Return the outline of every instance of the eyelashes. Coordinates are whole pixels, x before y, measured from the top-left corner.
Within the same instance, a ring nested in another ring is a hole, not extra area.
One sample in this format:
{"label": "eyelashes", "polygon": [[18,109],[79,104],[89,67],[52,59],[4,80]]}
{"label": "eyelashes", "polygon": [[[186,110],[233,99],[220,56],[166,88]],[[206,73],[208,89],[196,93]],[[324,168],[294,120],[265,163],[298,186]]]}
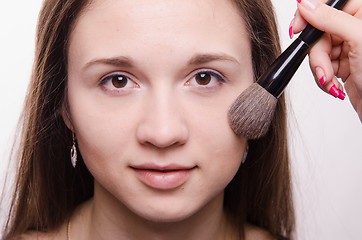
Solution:
{"label": "eyelashes", "polygon": [[[226,82],[225,77],[220,73],[216,71],[208,69],[201,69],[195,71],[190,74],[186,81],[184,85],[193,89],[202,91],[209,90],[213,90],[217,88],[221,85]],[[140,88],[140,86],[134,78],[127,73],[123,72],[112,72],[101,78],[99,85],[101,86],[104,91],[114,94],[124,94],[134,89]]]}
{"label": "eyelashes", "polygon": [[122,93],[126,93],[131,90],[136,88],[140,88],[139,84],[135,81],[132,80],[131,77],[124,73],[120,72],[115,72],[108,74],[104,77],[101,80],[99,84],[102,88],[104,90],[107,92],[114,94]]}
{"label": "eyelashes", "polygon": [[184,85],[188,86],[205,89],[212,89],[217,87],[226,82],[225,78],[219,73],[215,71],[209,70],[199,70],[198,72],[194,73],[190,79]]}

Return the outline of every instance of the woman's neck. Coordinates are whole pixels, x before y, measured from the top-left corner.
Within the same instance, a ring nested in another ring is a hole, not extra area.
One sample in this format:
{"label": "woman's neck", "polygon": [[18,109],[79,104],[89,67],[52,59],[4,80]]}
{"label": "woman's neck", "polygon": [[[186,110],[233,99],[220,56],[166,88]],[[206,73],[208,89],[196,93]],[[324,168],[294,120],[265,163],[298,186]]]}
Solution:
{"label": "woman's neck", "polygon": [[96,184],[95,191],[95,196],[76,211],[71,220],[72,221],[70,233],[71,239],[88,239],[92,240],[103,239],[135,239],[162,240],[175,239],[173,240],[196,239],[200,240],[207,239],[231,239],[234,234],[226,220],[223,210],[223,194],[221,194],[193,215],[179,221],[169,222],[164,222],[150,221],[135,214],[122,204],[104,189]]}

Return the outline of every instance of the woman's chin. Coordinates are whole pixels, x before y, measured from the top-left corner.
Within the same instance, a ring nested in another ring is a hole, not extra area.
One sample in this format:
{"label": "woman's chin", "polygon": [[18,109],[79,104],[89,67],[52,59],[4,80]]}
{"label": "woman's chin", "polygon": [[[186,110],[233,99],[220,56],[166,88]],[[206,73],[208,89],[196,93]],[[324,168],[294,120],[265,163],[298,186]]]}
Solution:
{"label": "woman's chin", "polygon": [[188,209],[184,207],[179,207],[172,206],[168,207],[152,208],[143,209],[143,211],[139,212],[138,211],[134,212],[137,215],[143,219],[150,222],[157,223],[174,223],[181,222],[189,218],[194,215],[198,211],[196,210]]}

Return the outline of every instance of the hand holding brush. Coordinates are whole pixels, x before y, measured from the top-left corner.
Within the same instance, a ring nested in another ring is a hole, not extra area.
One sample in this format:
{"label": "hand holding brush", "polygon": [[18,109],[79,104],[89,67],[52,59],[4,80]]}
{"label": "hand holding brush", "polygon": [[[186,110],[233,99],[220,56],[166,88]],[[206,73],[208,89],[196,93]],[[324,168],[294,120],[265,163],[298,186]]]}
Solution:
{"label": "hand holding brush", "polygon": [[[256,139],[266,135],[273,117],[278,98],[281,94],[314,44],[324,33],[309,24],[307,26],[295,41],[281,54],[261,76],[257,81],[240,94],[229,110],[229,118],[232,129],[238,135],[242,135],[250,139]],[[327,5],[337,9],[342,9],[349,0],[328,0]]]}
{"label": "hand holding brush", "polygon": [[[309,56],[310,66],[319,87],[324,91],[335,97],[343,99],[345,96],[343,89],[347,92],[348,98],[362,122],[362,0],[349,0],[348,4],[343,8],[343,11],[336,11],[315,0],[302,0],[298,5],[298,9],[295,16],[291,22],[290,27],[292,34],[300,32],[305,26],[307,21],[317,28],[326,32],[310,51]],[[343,84],[339,82],[337,78],[341,80]]]}

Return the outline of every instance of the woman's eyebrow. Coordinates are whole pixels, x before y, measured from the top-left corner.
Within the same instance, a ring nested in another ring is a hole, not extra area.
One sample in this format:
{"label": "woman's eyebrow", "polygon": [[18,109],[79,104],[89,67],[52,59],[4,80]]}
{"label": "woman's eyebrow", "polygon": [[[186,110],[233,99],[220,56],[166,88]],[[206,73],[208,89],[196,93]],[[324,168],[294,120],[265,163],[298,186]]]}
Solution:
{"label": "woman's eyebrow", "polygon": [[[122,67],[133,68],[134,66],[133,60],[125,56],[117,56],[119,57],[105,58],[101,58],[92,60],[88,62],[84,65],[83,69],[86,69],[94,65],[100,64],[116,66],[117,67]],[[197,54],[192,57],[188,62],[188,65],[200,65],[211,62],[216,61],[230,61],[239,64],[239,62],[233,57],[229,55],[225,54],[215,54],[211,53],[213,54]]]}
{"label": "woman's eyebrow", "polygon": [[123,56],[118,56],[120,57],[108,58],[101,58],[92,60],[88,62],[84,65],[83,69],[86,69],[92,66],[93,65],[102,64],[106,65],[110,65],[118,67],[124,67],[131,68],[134,66],[133,62],[130,58]]}
{"label": "woman's eyebrow", "polygon": [[188,64],[191,65],[198,65],[203,64],[214,61],[229,61],[233,62],[237,64],[240,64],[235,58],[229,55],[225,54],[196,54],[189,60]]}

